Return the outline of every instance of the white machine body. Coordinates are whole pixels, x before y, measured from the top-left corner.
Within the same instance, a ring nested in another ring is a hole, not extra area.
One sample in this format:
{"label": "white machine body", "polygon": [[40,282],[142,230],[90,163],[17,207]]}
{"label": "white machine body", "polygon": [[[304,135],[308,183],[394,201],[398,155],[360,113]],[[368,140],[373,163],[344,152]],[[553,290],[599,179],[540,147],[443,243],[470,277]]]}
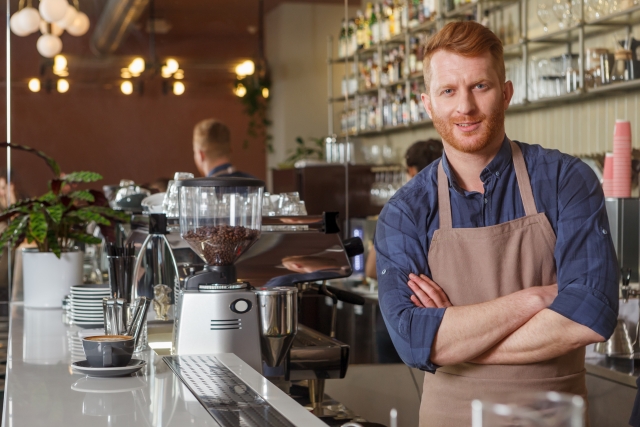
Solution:
{"label": "white machine body", "polygon": [[262,361],[259,331],[259,309],[255,293],[247,287],[237,289],[228,289],[201,291],[180,290],[176,307],[177,313],[174,326],[172,355],[189,355],[227,353],[233,353],[257,371],[262,374]]}

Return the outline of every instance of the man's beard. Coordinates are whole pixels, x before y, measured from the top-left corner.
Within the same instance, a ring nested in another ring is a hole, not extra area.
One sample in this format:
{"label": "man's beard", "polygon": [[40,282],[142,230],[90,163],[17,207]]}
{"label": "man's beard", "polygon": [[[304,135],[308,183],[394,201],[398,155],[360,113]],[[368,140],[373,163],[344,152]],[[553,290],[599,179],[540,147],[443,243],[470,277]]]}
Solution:
{"label": "man's beard", "polygon": [[[470,153],[476,153],[483,150],[498,138],[502,136],[505,117],[505,112],[503,108],[498,108],[489,115],[467,116],[463,116],[459,117],[454,120],[448,120],[438,116],[434,110],[432,110],[432,118],[435,128],[445,142],[449,144],[455,149],[461,152]],[[454,131],[457,122],[482,122],[480,129],[465,134],[470,137],[476,137],[474,142],[465,141],[466,137],[456,138]]]}

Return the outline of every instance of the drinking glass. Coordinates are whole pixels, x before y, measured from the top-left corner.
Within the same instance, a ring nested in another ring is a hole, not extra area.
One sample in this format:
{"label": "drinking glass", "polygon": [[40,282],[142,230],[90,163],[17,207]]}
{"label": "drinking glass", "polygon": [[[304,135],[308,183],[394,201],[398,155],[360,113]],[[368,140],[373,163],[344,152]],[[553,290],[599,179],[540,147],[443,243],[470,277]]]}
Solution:
{"label": "drinking glass", "polygon": [[290,192],[288,193],[280,193],[277,206],[278,215],[288,216],[295,215],[295,211],[297,210],[297,206],[300,201],[299,192]]}
{"label": "drinking glass", "polygon": [[544,33],[548,32],[548,26],[551,16],[551,7],[549,3],[545,0],[539,0],[537,4],[537,15],[538,19],[543,26]]}
{"label": "drinking glass", "polygon": [[584,427],[585,400],[580,396],[554,392],[532,392],[516,394],[504,399],[482,400],[473,400],[472,405],[472,427]]}
{"label": "drinking glass", "polygon": [[262,215],[265,216],[274,216],[277,214],[277,210],[271,200],[271,196],[269,192],[265,192],[263,196],[263,202]]}

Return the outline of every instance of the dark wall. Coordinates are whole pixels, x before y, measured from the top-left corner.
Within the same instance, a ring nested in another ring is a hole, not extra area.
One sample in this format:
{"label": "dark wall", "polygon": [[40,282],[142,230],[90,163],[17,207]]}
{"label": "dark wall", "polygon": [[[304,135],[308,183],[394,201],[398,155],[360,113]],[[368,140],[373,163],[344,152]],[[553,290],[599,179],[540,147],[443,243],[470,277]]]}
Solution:
{"label": "dark wall", "polygon": [[[156,93],[125,96],[116,88],[105,90],[74,88],[73,83],[67,94],[51,93],[33,93],[14,83],[12,107],[12,141],[41,149],[58,161],[63,171],[90,170],[101,173],[105,178],[101,184],[114,184],[123,178],[132,179],[138,183],[150,182],[160,177],[170,177],[177,171],[197,172],[193,162],[192,135],[194,124],[203,118],[216,117],[229,125],[232,137],[232,160],[237,168],[263,178],[267,177],[264,145],[258,141],[250,141],[249,147],[243,148],[248,120],[237,97],[223,87],[215,93],[209,91],[207,95],[188,94],[190,84],[186,81],[187,91],[183,96],[163,95],[159,89]],[[22,185],[28,194],[38,194],[46,189],[45,184],[50,175],[45,165],[31,156],[15,152],[12,165]],[[4,119],[4,101],[0,113]]]}

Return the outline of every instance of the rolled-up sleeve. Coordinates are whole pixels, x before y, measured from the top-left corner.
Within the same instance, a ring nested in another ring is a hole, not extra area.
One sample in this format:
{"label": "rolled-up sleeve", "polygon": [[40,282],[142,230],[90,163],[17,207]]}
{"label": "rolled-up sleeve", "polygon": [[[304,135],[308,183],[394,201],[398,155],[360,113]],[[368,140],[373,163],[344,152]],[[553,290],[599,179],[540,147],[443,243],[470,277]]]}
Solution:
{"label": "rolled-up sleeve", "polygon": [[377,271],[381,312],[394,345],[402,360],[408,365],[425,371],[434,372],[439,367],[430,362],[431,347],[444,315],[445,308],[418,308],[411,302],[410,297],[413,293],[407,285],[409,273],[431,275],[428,266],[425,244],[420,240],[426,240],[426,230],[419,230],[415,222],[403,207],[401,201],[393,200],[388,203],[380,214],[376,229],[375,246],[377,254]]}
{"label": "rolled-up sleeve", "polygon": [[559,177],[557,236],[555,255],[558,273],[558,296],[549,308],[566,317],[595,331],[606,339],[610,337],[615,327],[618,314],[618,264],[611,237],[602,188],[595,175],[587,165],[575,158],[568,158]]}

